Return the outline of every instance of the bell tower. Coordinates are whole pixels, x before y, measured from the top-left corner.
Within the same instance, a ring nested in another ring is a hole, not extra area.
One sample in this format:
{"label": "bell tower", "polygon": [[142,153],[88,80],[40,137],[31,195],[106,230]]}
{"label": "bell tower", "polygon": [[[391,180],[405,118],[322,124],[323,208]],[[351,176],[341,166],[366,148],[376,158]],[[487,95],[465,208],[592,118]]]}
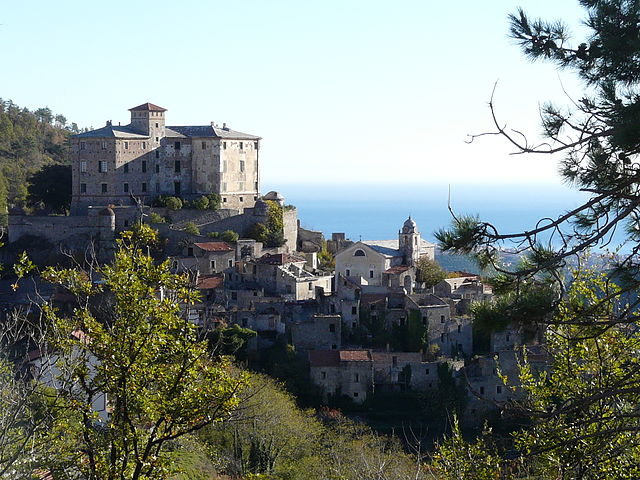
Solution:
{"label": "bell tower", "polygon": [[403,263],[406,265],[415,266],[419,260],[421,239],[417,226],[414,220],[409,217],[404,223],[402,228],[399,232],[399,249],[403,256]]}
{"label": "bell tower", "polygon": [[150,103],[146,103],[130,109],[131,115],[131,127],[142,134],[151,137],[152,142],[160,140],[164,136],[165,126],[165,115],[166,109]]}

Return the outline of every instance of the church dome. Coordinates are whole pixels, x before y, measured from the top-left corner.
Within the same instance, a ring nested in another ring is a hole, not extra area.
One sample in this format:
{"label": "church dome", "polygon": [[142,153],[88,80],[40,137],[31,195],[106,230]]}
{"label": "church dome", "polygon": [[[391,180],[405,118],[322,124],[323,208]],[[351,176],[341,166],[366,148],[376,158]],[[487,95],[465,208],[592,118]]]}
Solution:
{"label": "church dome", "polygon": [[404,223],[402,229],[402,233],[416,233],[417,231],[417,225],[415,221],[409,215],[409,217]]}

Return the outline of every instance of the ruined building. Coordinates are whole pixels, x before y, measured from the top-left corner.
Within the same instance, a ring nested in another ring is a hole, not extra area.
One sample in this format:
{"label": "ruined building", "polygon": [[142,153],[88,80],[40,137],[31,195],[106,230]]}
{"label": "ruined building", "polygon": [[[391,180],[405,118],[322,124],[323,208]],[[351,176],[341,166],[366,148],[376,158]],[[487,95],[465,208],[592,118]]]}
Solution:
{"label": "ruined building", "polygon": [[220,194],[223,208],[252,207],[259,194],[259,147],[260,137],[231,130],[224,123],[221,127],[213,123],[202,126],[166,126],[166,109],[150,103],[146,103],[130,109],[132,121],[127,126],[114,125],[109,120],[104,127],[72,137],[72,214],[85,214],[89,205],[131,205],[140,200],[148,205],[152,198],[162,195],[192,198],[213,193]]}

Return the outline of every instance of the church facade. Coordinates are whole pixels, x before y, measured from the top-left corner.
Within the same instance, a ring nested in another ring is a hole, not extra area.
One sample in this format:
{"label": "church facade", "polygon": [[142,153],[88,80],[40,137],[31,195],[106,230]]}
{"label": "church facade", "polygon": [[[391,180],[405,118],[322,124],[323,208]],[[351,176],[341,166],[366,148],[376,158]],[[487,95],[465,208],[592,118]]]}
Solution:
{"label": "church facade", "polygon": [[189,199],[213,193],[220,194],[223,207],[240,209],[253,206],[258,197],[260,188],[259,163],[260,137],[232,130],[224,124],[220,126],[214,123],[203,126],[166,126],[166,109],[150,103],[146,103],[130,109],[132,121],[126,126],[114,125],[109,120],[104,127],[76,135],[72,139],[72,214],[84,214],[90,205],[132,205],[140,201],[148,205],[156,196],[176,196]]}

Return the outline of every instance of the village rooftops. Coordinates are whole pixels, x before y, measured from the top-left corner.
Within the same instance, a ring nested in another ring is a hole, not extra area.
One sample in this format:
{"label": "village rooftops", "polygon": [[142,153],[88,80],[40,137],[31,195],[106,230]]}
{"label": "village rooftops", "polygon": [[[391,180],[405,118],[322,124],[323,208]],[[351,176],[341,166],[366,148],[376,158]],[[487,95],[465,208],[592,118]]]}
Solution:
{"label": "village rooftops", "polygon": [[[233,139],[260,140],[261,137],[232,130],[226,127],[222,127],[208,125],[204,126],[167,126],[165,129],[165,136],[171,138],[210,138]],[[146,139],[151,137],[140,132],[130,125],[122,126],[109,124],[104,127],[75,135],[76,138],[99,138]]]}
{"label": "village rooftops", "polygon": [[224,281],[224,275],[203,275],[198,277],[196,285],[196,288],[202,290],[214,289],[223,287]]}
{"label": "village rooftops", "polygon": [[303,263],[307,261],[303,258],[285,253],[275,254],[269,254],[267,253],[258,259],[257,263],[261,264],[276,265],[284,265],[292,263]]}
{"label": "village rooftops", "polygon": [[316,350],[314,351],[309,351],[308,356],[311,367],[336,367],[340,366],[341,362],[372,362],[371,352],[367,350]]}
{"label": "village rooftops", "polygon": [[217,241],[215,242],[206,242],[194,243],[194,245],[202,250],[209,252],[227,252],[234,251],[233,246],[226,242],[222,241]]}

